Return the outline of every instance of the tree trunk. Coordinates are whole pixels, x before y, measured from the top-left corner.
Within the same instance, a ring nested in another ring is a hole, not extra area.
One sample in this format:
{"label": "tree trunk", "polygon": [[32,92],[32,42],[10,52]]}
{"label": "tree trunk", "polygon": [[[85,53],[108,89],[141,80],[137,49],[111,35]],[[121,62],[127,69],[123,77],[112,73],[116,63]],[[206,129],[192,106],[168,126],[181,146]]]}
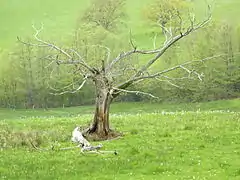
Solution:
{"label": "tree trunk", "polygon": [[101,138],[108,137],[111,131],[109,123],[109,115],[110,105],[113,99],[113,98],[110,93],[110,89],[108,81],[104,76],[100,76],[95,80],[96,92],[96,107],[93,122],[88,132],[90,133],[88,134],[95,134],[99,137]]}
{"label": "tree trunk", "polygon": [[109,117],[109,113],[110,105],[112,101],[112,99],[110,96],[109,92],[104,92],[96,97],[96,107],[93,122],[92,126],[90,130],[90,133],[95,133],[99,136],[101,137],[108,136],[109,132],[110,132]]}

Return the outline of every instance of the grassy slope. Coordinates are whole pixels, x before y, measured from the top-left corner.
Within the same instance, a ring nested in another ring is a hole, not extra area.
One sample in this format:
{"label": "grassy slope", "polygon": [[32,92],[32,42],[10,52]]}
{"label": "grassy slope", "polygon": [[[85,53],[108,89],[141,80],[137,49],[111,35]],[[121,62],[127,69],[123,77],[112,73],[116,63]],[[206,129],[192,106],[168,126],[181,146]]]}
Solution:
{"label": "grassy slope", "polygon": [[[125,134],[123,138],[118,140],[102,142],[106,150],[119,150],[119,156],[109,155],[81,155],[78,150],[41,152],[31,151],[21,146],[27,143],[29,139],[42,144],[42,146],[49,146],[52,142],[56,141],[60,143],[61,147],[70,146],[70,132],[76,124],[86,124],[91,117],[88,113],[89,107],[82,111],[81,116],[63,117],[29,117],[20,120],[16,113],[15,121],[9,120],[4,120],[0,121],[0,145],[3,146],[5,141],[5,146],[13,146],[13,149],[3,150],[0,154],[0,179],[73,179],[165,179],[184,179],[240,179],[240,133],[240,114],[236,112],[212,112],[208,111],[200,112],[184,112],[165,114],[155,112],[164,109],[172,111],[178,110],[181,106],[183,110],[190,109],[195,109],[197,105],[179,106],[143,104],[137,107],[136,104],[115,104],[112,109],[114,113],[111,118],[114,127]],[[239,100],[232,101],[221,101],[202,104],[205,109],[226,109],[239,111]],[[37,132],[37,134],[27,137],[20,135],[20,132],[30,133]],[[35,115],[39,115],[44,112],[35,112]],[[116,112],[131,112],[136,114],[122,113]],[[140,113],[144,108],[147,112]],[[71,109],[70,110],[77,112],[75,108]]]}
{"label": "grassy slope", "polygon": [[35,1],[27,0],[22,1],[14,0],[2,2],[1,1],[0,16],[1,27],[0,32],[0,37],[2,40],[0,45],[5,46],[12,45],[16,40],[16,36],[31,36],[32,32],[31,26],[33,22],[37,25],[43,23],[49,37],[55,37],[55,35],[67,34],[73,30],[75,25],[76,25],[76,21],[82,10],[88,4],[86,0],[80,0],[82,1],[74,0],[67,1],[41,0],[33,0]]}
{"label": "grassy slope", "polygon": [[[35,22],[37,24],[44,23],[45,25],[46,36],[51,37],[67,36],[74,28],[76,24],[77,19],[83,10],[89,4],[89,0],[80,0],[82,1],[74,0],[65,1],[51,0],[52,1],[44,0],[33,0],[35,1],[27,0],[20,1],[16,0],[11,0],[7,1],[1,2],[0,13],[0,23],[1,21],[0,36],[1,41],[0,43],[0,47],[4,49],[9,47],[13,45],[16,40],[16,36],[28,36],[32,34],[31,24]],[[227,1],[223,0],[219,0],[215,2],[215,12],[216,18],[230,20],[236,22],[237,20],[235,17],[239,14],[238,10],[240,6],[240,2],[237,0],[231,0]],[[145,4],[149,3],[149,0],[144,0],[140,1],[136,0],[127,0],[127,10],[130,17],[130,26],[137,31],[141,31],[147,29],[143,27],[139,28],[139,23],[142,19],[141,15],[141,10]],[[206,8],[202,0],[196,1],[198,9],[201,7]]]}

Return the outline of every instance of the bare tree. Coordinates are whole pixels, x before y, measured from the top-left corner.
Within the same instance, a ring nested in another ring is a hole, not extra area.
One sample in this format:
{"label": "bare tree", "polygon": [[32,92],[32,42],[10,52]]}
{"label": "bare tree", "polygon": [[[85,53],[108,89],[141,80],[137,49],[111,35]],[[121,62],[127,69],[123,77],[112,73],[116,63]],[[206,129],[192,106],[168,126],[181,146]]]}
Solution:
{"label": "bare tree", "polygon": [[116,28],[124,17],[126,17],[126,13],[124,13],[123,9],[125,4],[125,0],[92,0],[91,2],[92,6],[91,6],[87,9],[86,10],[83,17],[82,16],[82,20],[89,23],[93,23],[97,26],[100,26],[105,29],[109,31],[111,31]]}
{"label": "bare tree", "polygon": [[[204,75],[192,69],[191,68],[190,64],[204,62],[221,56],[223,55],[218,55],[199,60],[195,60],[187,61],[166,69],[156,71],[156,68],[153,68],[156,63],[165,52],[180,40],[194,32],[204,27],[211,19],[211,10],[208,6],[208,13],[206,18],[202,22],[197,22],[193,14],[189,14],[188,20],[184,22],[182,18],[179,14],[176,14],[179,19],[177,28],[165,27],[159,23],[160,28],[164,29],[165,41],[161,46],[157,46],[155,41],[153,48],[147,50],[141,49],[134,45],[131,35],[130,36],[130,41],[131,49],[120,53],[115,57],[111,58],[111,50],[107,47],[100,45],[93,45],[96,47],[105,49],[107,58],[98,60],[100,65],[95,66],[89,64],[77,50],[71,48],[67,49],[62,48],[52,43],[43,40],[38,36],[42,29],[43,28],[38,29],[33,26],[36,32],[34,36],[37,43],[35,44],[31,43],[27,43],[19,39],[23,43],[27,45],[49,48],[56,51],[58,56],[50,55],[46,58],[50,59],[50,64],[56,63],[57,64],[72,65],[75,67],[75,71],[82,76],[83,80],[75,90],[70,92],[68,91],[61,92],[60,94],[69,93],[74,93],[78,91],[83,87],[87,80],[93,81],[95,87],[96,105],[94,117],[91,126],[87,129],[86,133],[96,135],[101,138],[105,139],[111,137],[113,134],[110,128],[109,117],[110,105],[114,99],[122,93],[131,93],[147,95],[154,97],[154,95],[139,91],[133,91],[129,90],[130,86],[144,80],[153,79],[167,82],[173,86],[177,86],[174,82],[175,78],[170,78],[169,73],[176,70],[180,70],[186,73],[183,77],[178,77],[178,79],[197,79],[202,80],[203,76]],[[139,55],[147,60],[142,61],[137,66],[132,60],[134,57]],[[124,61],[126,63],[121,66]]]}

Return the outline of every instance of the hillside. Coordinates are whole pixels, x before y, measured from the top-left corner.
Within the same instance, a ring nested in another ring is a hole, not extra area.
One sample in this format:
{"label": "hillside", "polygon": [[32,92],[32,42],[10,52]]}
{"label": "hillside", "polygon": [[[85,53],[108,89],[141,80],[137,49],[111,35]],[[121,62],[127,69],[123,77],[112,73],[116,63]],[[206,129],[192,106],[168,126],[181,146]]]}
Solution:
{"label": "hillside", "polygon": [[[32,31],[31,27],[32,23],[41,24],[39,23],[44,23],[45,29],[45,35],[51,37],[65,36],[71,33],[75,28],[77,19],[88,5],[91,0],[80,0],[82,1],[74,0],[65,1],[51,0],[33,0],[35,1],[27,0],[20,1],[16,0],[7,1],[1,2],[0,13],[0,23],[1,21],[0,36],[1,41],[0,44],[1,49],[7,49],[13,46],[16,40],[16,36],[22,37],[31,35]],[[219,0],[215,2],[214,8],[215,18],[221,19],[225,19],[229,21],[237,22],[237,17],[239,13],[240,1],[236,0]],[[140,16],[140,12],[144,5],[145,5],[150,1],[146,0],[137,1],[139,0],[127,0],[127,7],[130,22],[131,26],[137,26],[141,18]],[[203,6],[203,1],[197,0],[196,3],[198,8]]]}

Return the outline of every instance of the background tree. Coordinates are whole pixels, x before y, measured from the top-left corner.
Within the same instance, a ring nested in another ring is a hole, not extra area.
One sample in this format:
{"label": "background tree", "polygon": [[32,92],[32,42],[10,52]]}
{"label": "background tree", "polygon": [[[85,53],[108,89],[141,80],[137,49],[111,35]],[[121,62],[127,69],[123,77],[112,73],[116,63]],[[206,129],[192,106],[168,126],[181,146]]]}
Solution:
{"label": "background tree", "polygon": [[89,23],[93,23],[95,26],[99,26],[105,29],[106,30],[111,31],[115,30],[118,26],[119,25],[123,23],[123,18],[127,17],[126,16],[124,9],[123,11],[125,4],[125,0],[92,0],[91,2],[91,6],[87,9],[85,11],[84,15],[81,19],[85,22]]}
{"label": "background tree", "polygon": [[173,32],[174,30],[179,30],[179,23],[182,23],[181,28],[184,28],[184,24],[183,20],[187,17],[191,16],[187,13],[190,13],[189,9],[191,5],[190,3],[185,1],[186,0],[167,0],[169,1],[163,0],[157,0],[155,1],[144,8],[143,13],[144,17],[154,25],[157,26],[161,25],[163,34],[164,32],[164,27],[171,27]]}

